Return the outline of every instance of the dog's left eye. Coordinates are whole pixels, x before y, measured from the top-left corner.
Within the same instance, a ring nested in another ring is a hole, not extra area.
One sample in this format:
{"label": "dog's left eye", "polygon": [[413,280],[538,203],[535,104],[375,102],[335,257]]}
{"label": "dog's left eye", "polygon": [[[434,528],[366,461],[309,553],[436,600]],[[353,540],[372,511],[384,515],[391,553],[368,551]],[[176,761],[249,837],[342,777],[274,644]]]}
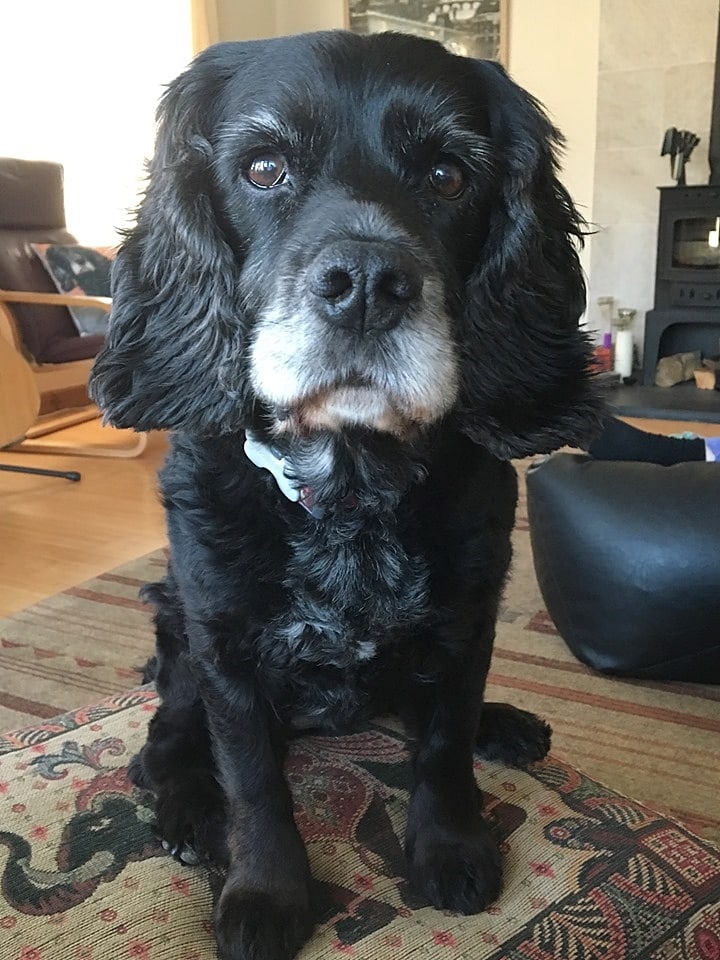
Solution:
{"label": "dog's left eye", "polygon": [[460,196],[464,190],[466,185],[464,173],[459,165],[449,161],[442,161],[435,164],[430,171],[429,180],[434,189],[446,199],[454,199]]}
{"label": "dog's left eye", "polygon": [[249,181],[255,186],[261,189],[268,189],[280,185],[287,177],[287,165],[284,157],[276,152],[258,155],[252,159],[247,168],[246,174]]}

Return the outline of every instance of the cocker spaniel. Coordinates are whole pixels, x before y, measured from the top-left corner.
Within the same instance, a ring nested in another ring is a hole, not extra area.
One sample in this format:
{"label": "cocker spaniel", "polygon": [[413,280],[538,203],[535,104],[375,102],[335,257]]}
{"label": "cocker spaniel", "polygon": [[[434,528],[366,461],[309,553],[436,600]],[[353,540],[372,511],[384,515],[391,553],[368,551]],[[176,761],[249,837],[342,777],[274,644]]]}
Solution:
{"label": "cocker spaniel", "polygon": [[308,859],[296,826],[282,764],[287,738],[297,731],[341,731],[372,715],[393,711],[404,719],[414,739],[406,847],[409,876],[431,905],[465,913],[483,911],[501,892],[501,860],[473,774],[473,752],[521,766],[545,755],[550,728],[524,710],[483,701],[500,597],[510,560],[517,478],[508,459],[583,441],[596,426],[600,412],[590,376],[588,344],[578,327],[585,291],[577,254],[582,223],[557,176],[557,133],[537,103],[495,63],[459,58],[433,42],[398,34],[366,36],[329,32],[257,42],[221,44],[204,51],[164,94],[148,189],[115,264],[109,337],[92,374],[92,393],[113,425],[173,431],[171,449],[161,477],[172,551],[167,578],[145,590],[156,609],[156,678],[162,702],[131,776],[156,794],[158,830],[177,858],[219,861],[227,872],[214,917],[221,958],[268,960],[292,957],[313,930]]}

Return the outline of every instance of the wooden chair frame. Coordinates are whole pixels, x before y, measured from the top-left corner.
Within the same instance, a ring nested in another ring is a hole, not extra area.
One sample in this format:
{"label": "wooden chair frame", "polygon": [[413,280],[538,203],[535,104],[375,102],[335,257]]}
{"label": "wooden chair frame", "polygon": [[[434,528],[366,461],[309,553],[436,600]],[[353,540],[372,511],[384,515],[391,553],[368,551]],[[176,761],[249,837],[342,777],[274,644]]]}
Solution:
{"label": "wooden chair frame", "polygon": [[[93,361],[89,359],[55,364],[36,362],[27,355],[10,306],[16,303],[27,303],[70,307],[74,306],[99,308],[109,313],[112,299],[104,297],[0,289],[0,332],[27,361],[33,373],[40,398],[61,397],[64,392],[86,387]],[[71,407],[40,415],[32,426],[26,431],[24,439],[5,449],[21,452],[66,453],[89,456],[134,457],[142,453],[148,443],[145,433],[134,434],[130,431],[118,431],[126,441],[129,435],[133,442],[119,445],[76,445],[40,439],[63,429],[101,416],[96,404],[89,403],[78,407]]]}

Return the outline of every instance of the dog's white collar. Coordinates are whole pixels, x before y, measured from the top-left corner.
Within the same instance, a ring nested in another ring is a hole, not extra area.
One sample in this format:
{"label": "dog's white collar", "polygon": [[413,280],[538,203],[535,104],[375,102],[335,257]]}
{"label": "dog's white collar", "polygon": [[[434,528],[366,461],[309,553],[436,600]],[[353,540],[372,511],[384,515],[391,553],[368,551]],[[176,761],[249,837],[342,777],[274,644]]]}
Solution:
{"label": "dog's white collar", "polygon": [[293,471],[289,460],[281,455],[271,445],[261,442],[253,432],[247,430],[244,446],[244,451],[249,460],[259,468],[266,469],[272,474],[280,490],[286,498],[293,502],[298,502],[309,513],[317,519],[321,519],[325,512],[315,505],[311,488],[303,485],[293,477]]}
{"label": "dog's white collar", "polygon": [[297,502],[301,499],[300,487],[296,486],[294,481],[288,478],[286,469],[292,474],[289,464],[286,458],[280,456],[273,447],[258,440],[256,436],[250,431],[246,431],[246,439],[244,445],[244,451],[249,460],[257,466],[267,470],[273,475],[280,490],[290,501]]}

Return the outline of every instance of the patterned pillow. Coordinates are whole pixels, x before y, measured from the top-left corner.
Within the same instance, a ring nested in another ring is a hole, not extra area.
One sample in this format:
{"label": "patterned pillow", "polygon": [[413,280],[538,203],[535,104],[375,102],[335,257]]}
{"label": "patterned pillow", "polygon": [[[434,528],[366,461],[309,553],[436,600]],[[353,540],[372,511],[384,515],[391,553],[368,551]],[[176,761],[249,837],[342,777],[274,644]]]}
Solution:
{"label": "patterned pillow", "polygon": [[[116,251],[115,247],[88,247],[75,244],[57,244],[38,243],[30,245],[40,260],[60,293],[106,297],[110,297],[110,271]],[[100,308],[72,306],[68,308],[80,335],[105,334],[107,330],[108,313]]]}

